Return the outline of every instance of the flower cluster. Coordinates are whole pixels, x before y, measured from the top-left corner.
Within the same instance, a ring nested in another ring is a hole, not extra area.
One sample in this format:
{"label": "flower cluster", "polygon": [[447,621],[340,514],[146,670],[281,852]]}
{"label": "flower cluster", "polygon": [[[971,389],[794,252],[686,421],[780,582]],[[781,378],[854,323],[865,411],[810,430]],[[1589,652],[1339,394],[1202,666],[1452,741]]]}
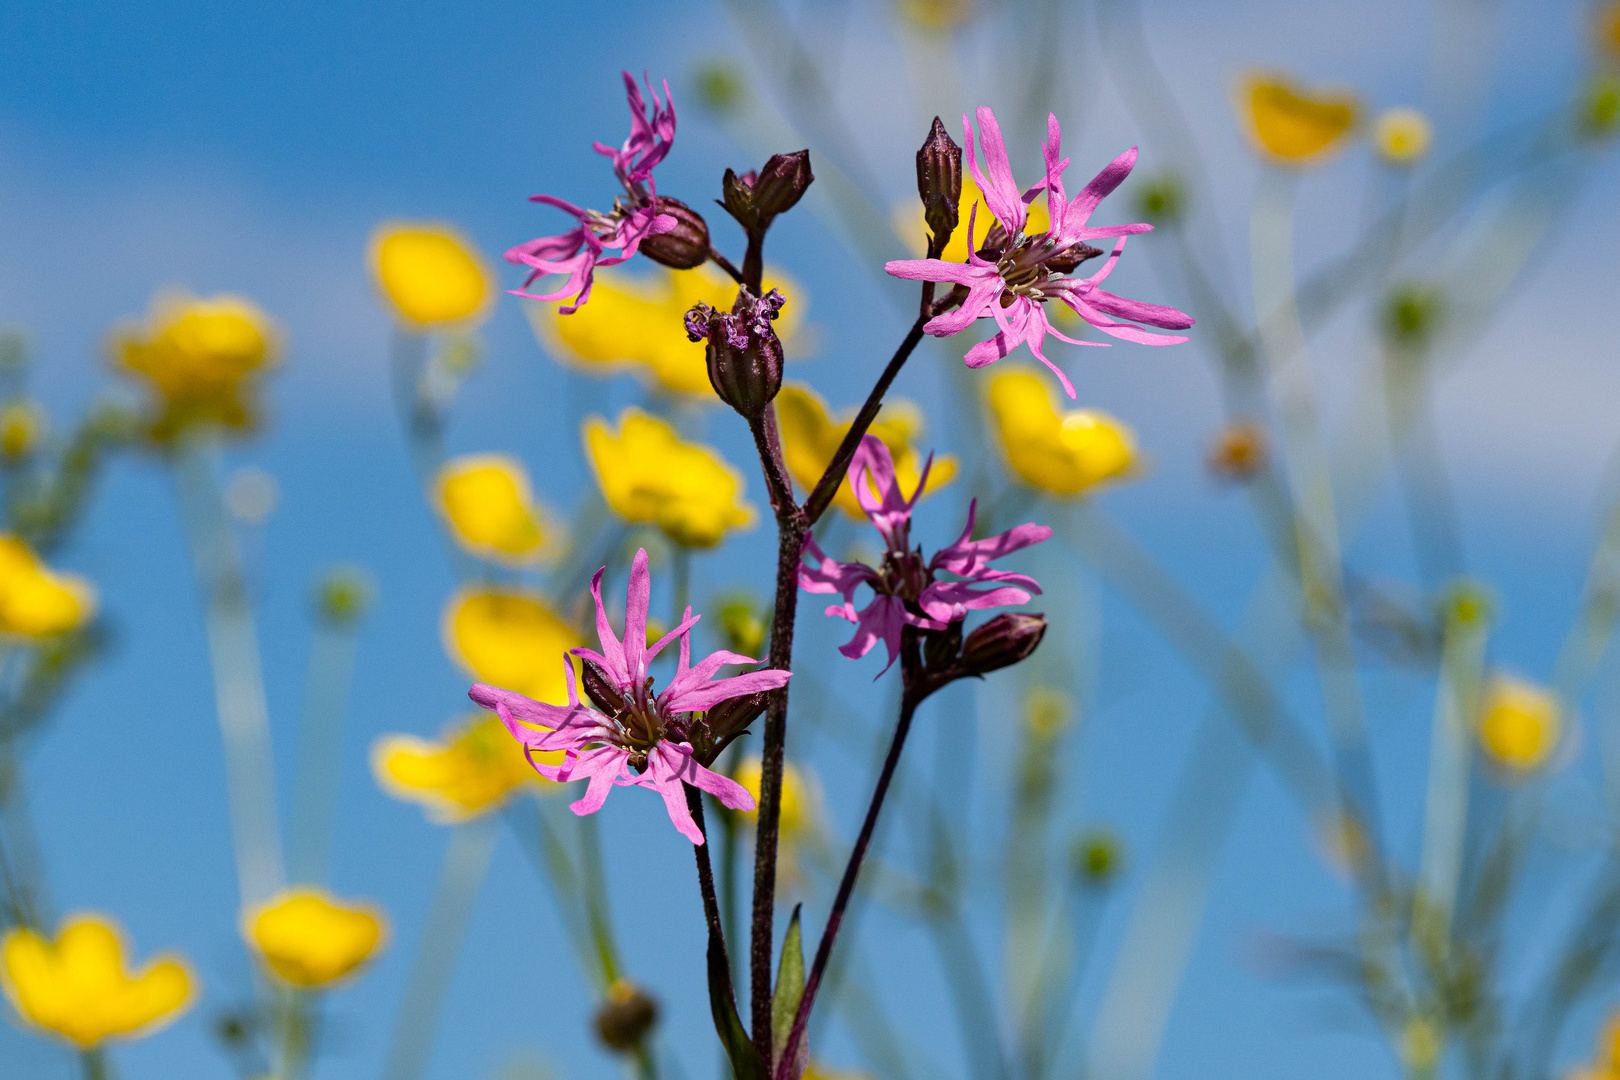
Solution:
{"label": "flower cluster", "polygon": [[[721,650],[691,665],[689,633],[699,620],[688,607],[682,623],[650,646],[647,642],[647,615],[651,589],[647,552],[641,548],[632,560],[626,600],[625,629],[621,640],[612,629],[601,595],[602,570],[591,581],[601,651],[580,647],[568,651],[583,662],[585,688],[591,704],[581,703],[574,667],[564,658],[567,705],[547,705],[515,692],[483,684],[472,686],[470,698],[498,715],[516,739],[532,752],[562,751],[565,756],[559,765],[533,761],[535,771],[552,781],[589,780],[585,795],[570,806],[580,816],[597,811],[614,786],[640,786],[661,794],[674,827],[695,844],[706,842],[688,807],[685,785],[708,792],[730,809],[753,810],[754,800],[738,783],[705,767],[696,756],[750,720],[721,707],[785,685],[791,673],[768,668],[722,679],[713,678],[724,665],[756,665],[752,658]],[[679,660],[674,677],[661,693],[653,695],[649,666],[666,647],[679,641]]]}

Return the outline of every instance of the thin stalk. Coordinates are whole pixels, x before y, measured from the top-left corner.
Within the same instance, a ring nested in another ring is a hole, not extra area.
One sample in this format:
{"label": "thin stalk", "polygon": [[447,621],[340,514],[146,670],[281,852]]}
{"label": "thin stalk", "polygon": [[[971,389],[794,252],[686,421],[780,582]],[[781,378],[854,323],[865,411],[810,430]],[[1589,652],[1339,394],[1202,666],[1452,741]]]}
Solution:
{"label": "thin stalk", "polygon": [[739,285],[745,283],[743,274],[727,257],[711,246],[708,255],[709,260],[725,272]]}
{"label": "thin stalk", "polygon": [[486,816],[456,827],[450,836],[440,877],[428,912],[423,933],[398,1014],[383,1073],[384,1080],[418,1080],[426,1073],[437,1024],[464,932],[493,853],[496,832],[494,819]]}
{"label": "thin stalk", "polygon": [[316,628],[311,651],[297,752],[292,823],[289,840],[288,861],[292,881],[324,882],[329,869],[333,826],[339,790],[344,725],[352,682],[357,644],[356,622],[321,619]]}
{"label": "thin stalk", "polygon": [[216,706],[224,747],[229,805],[243,903],[259,903],[274,894],[285,881],[275,803],[272,748],[260,656],[240,555],[215,482],[212,444],[192,441],[179,449],[173,461],[177,495],[205,606],[205,618],[216,693]]}
{"label": "thin stalk", "polygon": [[789,1080],[788,1063],[794,1062],[816,996],[872,837],[880,813],[907,738],[918,702],[908,693],[903,697],[894,734],[861,828],[846,865],[813,962],[807,977],[803,994],[781,1057],[782,1066],[776,1070],[777,1080]]}
{"label": "thin stalk", "polygon": [[113,1080],[114,1072],[104,1050],[99,1048],[81,1052],[80,1059],[84,1080]]}
{"label": "thin stalk", "polygon": [[599,824],[593,814],[577,818],[581,838],[580,847],[581,853],[583,893],[591,935],[605,983],[610,985],[621,977],[622,971],[612,924],[611,909],[601,849]]}
{"label": "thin stalk", "polygon": [[684,614],[690,603],[691,569],[691,550],[679,544],[672,544],[672,564],[674,581],[671,616],[671,626],[678,626],[684,618]]}

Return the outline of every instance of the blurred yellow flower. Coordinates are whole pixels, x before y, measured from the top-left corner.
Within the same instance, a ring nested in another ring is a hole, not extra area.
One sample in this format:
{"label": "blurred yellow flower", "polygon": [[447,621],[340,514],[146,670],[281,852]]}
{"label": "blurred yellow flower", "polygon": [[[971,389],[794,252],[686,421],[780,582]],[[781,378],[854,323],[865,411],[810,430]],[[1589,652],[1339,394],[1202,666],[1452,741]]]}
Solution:
{"label": "blurred yellow flower", "polygon": [[281,892],[261,906],[243,914],[242,935],[272,973],[291,986],[308,989],[325,988],[354,971],[378,951],[386,936],[386,921],[380,909],[363,902],[342,902],[320,888],[298,887]]}
{"label": "blurred yellow flower", "polygon": [[611,509],[627,522],[655,524],[673,541],[685,547],[706,548],[718,544],[730,530],[751,525],[755,517],[752,506],[740,498],[744,483],[742,474],[710,447],[682,441],[669,424],[632,407],[621,414],[617,433],[600,417],[589,418],[584,425],[585,444],[601,491]]}
{"label": "blurred yellow flower", "polygon": [[[497,716],[482,711],[448,727],[437,742],[402,734],[387,734],[374,741],[371,754],[372,768],[379,785],[393,797],[423,804],[430,819],[439,824],[456,824],[499,808],[523,786],[548,784],[531,766],[524,750]],[[562,763],[563,752],[535,752],[533,759],[553,765]]]}
{"label": "blurred yellow flower", "polygon": [[967,21],[973,13],[973,3],[969,0],[897,0],[897,8],[903,20],[919,30],[936,33],[947,32]]}
{"label": "blurred yellow flower", "polygon": [[9,403],[0,409],[0,454],[11,461],[27,457],[36,447],[44,429],[45,417],[42,410],[31,401],[22,400]]}
{"label": "blurred yellow flower", "polygon": [[[815,827],[818,815],[819,790],[812,776],[785,761],[781,794],[779,826],[784,837],[799,835]],[[738,764],[733,779],[750,793],[757,805],[761,793],[762,760],[757,756],[749,756]],[[757,809],[740,813],[742,817],[751,823],[757,820]]]}
{"label": "blurred yellow flower", "polygon": [[[714,397],[707,373],[704,342],[692,342],[685,331],[684,314],[699,301],[729,312],[738,292],[733,280],[710,265],[677,272],[662,268],[648,275],[634,276],[604,272],[597,275],[589,303],[570,315],[559,315],[555,304],[527,305],[535,329],[548,351],[590,369],[602,369],[604,374],[624,365],[640,366],[668,391]],[[773,267],[762,278],[764,289],[777,288],[787,300],[773,328],[786,345],[802,323],[807,303],[805,290]]]}
{"label": "blurred yellow flower", "polygon": [[53,943],[30,929],[14,928],[0,938],[0,982],[19,1015],[34,1026],[53,1032],[86,1052],[113,1036],[138,1037],[149,1034],[176,1018],[191,1003],[195,979],[179,956],[158,956],[136,975],[126,971],[121,927],[108,917],[86,914],[65,918]]}
{"label": "blurred yellow flower", "polygon": [[[834,420],[823,397],[803,384],[784,383],[776,400],[784,457],[791,476],[808,491],[813,488],[833,458],[855,415]],[[887,445],[895,464],[896,475],[903,491],[910,493],[918,484],[924,459],[911,443],[922,434],[923,420],[920,411],[909,402],[893,398],[885,404],[868,431]],[[957,471],[957,459],[949,454],[935,457],[924,494],[932,493],[952,481]],[[833,503],[855,519],[865,517],[847,480],[840,481]]]}
{"label": "blurred yellow flower", "polygon": [[230,295],[201,300],[181,294],[159,296],[145,327],[126,327],[113,333],[113,350],[116,363],[147,381],[159,397],[160,411],[151,424],[150,435],[158,442],[168,442],[193,423],[209,422],[237,432],[251,429],[256,422],[255,405],[248,392],[248,377],[273,363],[276,336],[269,318],[250,302]]}
{"label": "blurred yellow flower", "polygon": [[1562,726],[1561,710],[1555,696],[1547,690],[1531,683],[1498,675],[1490,681],[1486,691],[1479,723],[1479,739],[1483,748],[1496,763],[1515,773],[1529,773],[1546,762],[1558,745]]}
{"label": "blurred yellow flower", "polygon": [[1416,109],[1398,106],[1385,111],[1376,120],[1374,126],[1374,144],[1380,156],[1387,162],[1397,165],[1411,165],[1426,155],[1432,142],[1432,127],[1425,115]]}
{"label": "blurred yellow flower", "polygon": [[1620,0],[1611,0],[1597,7],[1594,31],[1594,38],[1600,52],[1611,61],[1620,60]]}
{"label": "blurred yellow flower", "polygon": [[1029,484],[1058,495],[1076,495],[1129,472],[1136,458],[1134,436],[1126,425],[1099,411],[1081,410],[1059,413],[1046,381],[1029,372],[1013,371],[992,378],[988,394],[1000,441],[1012,470]]}
{"label": "blurred yellow flower", "polygon": [[[990,227],[997,222],[972,177],[964,170],[959,204],[957,225],[940,258],[946,261],[966,262],[968,257],[968,226],[972,224],[976,248],[983,246]],[[891,221],[898,235],[917,256],[925,254],[929,235],[923,205],[917,199],[909,199],[897,205]],[[1048,231],[1051,222],[1046,198],[1042,195],[1029,204],[1024,231],[1026,235],[1039,235]]]}
{"label": "blurred yellow flower", "polygon": [[480,681],[521,693],[534,699],[557,704],[566,703],[566,685],[562,664],[567,650],[583,643],[574,629],[548,607],[543,597],[520,590],[483,587],[461,591],[448,602],[443,619],[443,638],[447,654]]}
{"label": "blurred yellow flower", "polygon": [[1288,165],[1309,165],[1322,159],[1338,148],[1355,126],[1360,112],[1359,100],[1348,92],[1328,90],[1306,90],[1287,77],[1251,74],[1242,81],[1242,114],[1256,147],[1277,163]]}
{"label": "blurred yellow flower", "polygon": [[1264,466],[1269,454],[1269,446],[1263,428],[1253,422],[1239,421],[1224,425],[1214,436],[1206,461],[1209,469],[1224,480],[1241,481],[1252,476]]}
{"label": "blurred yellow flower", "polygon": [[872,1080],[869,1074],[843,1071],[832,1069],[814,1060],[810,1060],[800,1080]]}
{"label": "blurred yellow flower", "polygon": [[460,456],[443,465],[433,483],[437,506],[458,543],[473,554],[513,566],[534,563],[545,553],[550,537],[542,513],[533,500],[528,476],[522,464],[510,456],[489,454]]}
{"label": "blurred yellow flower", "polygon": [[463,322],[484,316],[493,296],[492,277],[480,253],[472,243],[454,229],[444,225],[416,223],[393,223],[383,225],[372,235],[370,260],[375,280],[403,322],[424,328]]}
{"label": "blurred yellow flower", "polygon": [[41,562],[25,542],[14,536],[0,533],[0,634],[26,638],[48,637],[78,629],[93,617],[97,604],[95,590],[87,580],[76,575],[54,573]]}

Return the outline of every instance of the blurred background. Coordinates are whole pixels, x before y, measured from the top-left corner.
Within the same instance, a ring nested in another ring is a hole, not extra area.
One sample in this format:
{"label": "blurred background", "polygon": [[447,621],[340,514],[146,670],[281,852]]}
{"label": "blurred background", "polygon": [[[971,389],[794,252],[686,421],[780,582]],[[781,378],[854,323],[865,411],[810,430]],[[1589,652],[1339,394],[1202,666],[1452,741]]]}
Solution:
{"label": "blurred background", "polygon": [[[620,69],[669,80],[681,125],[658,189],[706,209],[722,172],[809,145],[819,184],[773,232],[768,257],[799,284],[803,327],[789,372],[841,410],[856,405],[909,324],[912,287],[881,274],[881,260],[912,255],[889,222],[915,196],[913,158],[931,120],[989,104],[1003,117],[1017,177],[1035,180],[1046,111],[1062,120],[1072,189],[1129,145],[1143,151],[1138,173],[1104,209],[1108,220],[1142,220],[1150,185],[1173,176],[1186,229],[1234,319],[1254,326],[1256,203],[1287,174],[1298,276],[1336,267],[1344,299],[1314,322],[1307,360],[1322,430],[1355,444],[1349,406],[1378,352],[1400,281],[1446,281],[1453,340],[1433,366],[1423,424],[1451,506],[1444,558],[1428,563],[1397,470],[1383,469],[1339,534],[1345,564],[1419,610],[1462,574],[1490,599],[1488,665],[1545,685],[1588,605],[1594,546],[1616,494],[1619,181],[1594,80],[1617,56],[1595,7],[1519,0],[1329,3],[1143,1],[649,4],[125,5],[0,5],[0,324],[27,340],[32,394],[62,427],[101,398],[133,392],[109,367],[109,336],[169,288],[247,296],[272,317],[284,341],[257,434],[229,443],[224,468],[267,471],[273,506],[239,531],[260,635],[284,815],[311,641],[314,582],[334,564],[364,567],[376,599],[361,625],[333,839],[332,888],[386,908],[392,940],[363,978],[332,995],[314,1077],[379,1075],[450,832],[379,789],[367,759],[372,740],[389,731],[431,736],[466,710],[467,677],[441,647],[440,615],[457,582],[396,410],[389,370],[394,319],[367,270],[369,238],[385,220],[452,222],[491,260],[512,244],[561,229],[559,213],[524,201],[536,191],[605,206],[613,183],[591,140],[617,144],[626,129]],[[1203,308],[1163,230],[1134,240],[1112,283],[1121,294],[1175,304],[1201,320],[1183,347],[1050,348],[1081,398],[1135,429],[1137,468],[1076,507],[1041,503],[1026,518],[1080,521],[1026,564],[1050,588],[1047,680],[1067,679],[1064,734],[1054,753],[1052,859],[1067,860],[1070,836],[1113,836],[1119,861],[1089,904],[1090,960],[1077,980],[1074,1031],[1053,1076],[1423,1075],[1436,1064],[1369,1015],[1367,985],[1307,959],[1366,930],[1366,908],[1288,787],[1219,715],[1223,698],[1142,593],[1120,584],[1118,532],[1234,638],[1274,552],[1243,485],[1212,476],[1207,459],[1232,405],[1218,318]],[[27,806],[55,910],[115,913],[141,957],[173,948],[189,956],[203,988],[195,1006],[166,1031],[116,1049],[117,1075],[131,1079],[237,1074],[217,1035],[221,1018],[251,1000],[204,623],[168,466],[144,450],[113,459],[74,538],[52,561],[95,582],[109,642],[21,755]],[[961,1022],[960,963],[981,963],[1002,1000],[1011,795],[1028,737],[1023,690],[1006,674],[929,706],[903,782],[949,795],[948,831],[960,846],[960,934],[954,947],[892,903],[862,909],[854,983],[884,1005],[900,1050],[834,1015],[814,1050],[829,1071],[976,1078],[1018,1075]],[[472,912],[423,1077],[605,1076],[622,1068],[591,1034],[597,1000],[516,837],[503,828]],[[1508,1003],[1536,998],[1612,868],[1602,748],[1609,659],[1564,711],[1564,735],[1527,808],[1478,802],[1525,825],[1512,902],[1488,951],[1494,985]],[[444,433],[451,453],[507,452],[526,463],[541,500],[566,518],[594,489],[579,423],[647,399],[633,371],[604,378],[547,354],[517,298],[500,296]],[[651,799],[617,796],[602,813],[601,834],[622,955],[664,1008],[658,1038],[667,1076],[709,1077],[722,1067],[702,980],[703,925],[688,852]],[[798,701],[788,752],[818,776],[835,869],[864,806],[891,703],[871,685],[882,661],[837,659],[841,630],[807,602],[798,628],[826,691]],[[1436,672],[1356,643],[1387,858],[1418,867],[1430,794]],[[961,342],[926,343],[895,386],[928,420],[917,445],[959,455],[964,475],[921,512],[934,547],[955,536],[973,484],[1001,467],[961,389]],[[1361,118],[1321,162],[1278,164],[1256,146],[1242,80],[1259,71],[1354,94]],[[775,541],[745,427],[714,412],[700,435],[742,470],[760,522],[691,566],[700,611],[739,588],[766,599]],[[1620,989],[1597,980],[1520,1076],[1583,1069]],[[1396,105],[1423,110],[1433,144],[1410,170],[1381,159],[1372,121]],[[5,1076],[74,1076],[75,1055],[8,1023],[0,1031]],[[1316,668],[1301,654],[1272,673],[1314,745],[1329,743]],[[898,809],[879,841],[896,867],[927,863],[929,816]],[[1410,228],[1395,270],[1377,260],[1391,208]],[[820,928],[831,882],[809,873],[806,925]],[[741,235],[716,208],[709,226],[734,259]],[[1571,117],[1565,141],[1533,135],[1546,117]],[[813,700],[835,716],[797,721]]]}

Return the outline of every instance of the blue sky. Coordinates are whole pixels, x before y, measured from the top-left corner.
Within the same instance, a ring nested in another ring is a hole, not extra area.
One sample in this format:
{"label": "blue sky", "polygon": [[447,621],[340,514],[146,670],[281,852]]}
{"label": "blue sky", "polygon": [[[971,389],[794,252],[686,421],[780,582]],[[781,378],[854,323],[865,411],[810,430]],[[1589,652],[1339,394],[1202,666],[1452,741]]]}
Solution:
{"label": "blue sky", "polygon": [[[279,478],[281,506],[252,546],[278,763],[285,782],[308,642],[308,584],[325,565],[357,561],[378,580],[380,601],[363,634],[337,834],[338,890],[375,897],[395,916],[394,948],[362,982],[338,995],[322,1077],[376,1074],[446,835],[374,789],[364,752],[378,732],[434,732],[461,709],[464,681],[437,646],[438,611],[454,583],[412,474],[386,389],[387,320],[364,274],[366,236],[384,218],[455,221],[489,253],[557,226],[557,216],[524,200],[542,189],[581,202],[604,199],[606,168],[588,144],[622,138],[621,66],[669,77],[681,108],[681,134],[659,185],[696,206],[716,192],[718,171],[801,145],[763,101],[724,130],[697,107],[690,74],[704,58],[730,57],[758,89],[758,74],[720,6],[629,5],[612,16],[585,4],[120,5],[96,0],[68,7],[0,5],[0,321],[29,333],[39,394],[63,425],[105,387],[104,334],[166,286],[247,294],[276,316],[287,336],[285,362],[268,387],[272,428],[231,455]],[[143,952],[178,946],[192,957],[208,989],[200,1005],[170,1031],[117,1052],[126,1080],[227,1074],[208,1032],[210,1017],[247,993],[204,638],[169,478],[158,461],[134,455],[117,463],[65,564],[95,579],[116,635],[113,654],[75,690],[26,767],[56,904],[118,913]],[[1612,253],[1620,242],[1614,162],[1596,159],[1562,230],[1438,394],[1440,435],[1460,492],[1471,571],[1490,582],[1505,613],[1492,658],[1544,679],[1579,596],[1605,459],[1620,433]],[[1155,1075],[1358,1076],[1395,1067],[1353,1005],[1262,976],[1256,944],[1267,932],[1344,932],[1349,909],[1286,796],[1263,771],[1242,796]],[[1246,295],[1246,217],[1256,170],[1226,103],[1233,78],[1252,65],[1355,86],[1373,108],[1427,101],[1426,63],[1446,16],[1398,4],[1166,3],[1145,4],[1149,33],[1203,143],[1236,296]],[[1000,29],[966,35],[931,91],[906,86],[925,56],[898,47],[887,16],[833,2],[794,8],[810,41],[842,51],[830,74],[883,201],[909,195],[913,150],[929,116],[982,102],[1013,109],[1011,82],[1037,31],[1061,35],[1060,119],[1082,173],[1137,141],[1155,168],[1154,142],[1119,104],[1084,8],[1067,8],[1059,29],[1014,11]],[[1101,603],[1100,683],[1064,763],[1064,827],[1107,824],[1141,855],[1104,911],[1097,958],[1080,994],[1089,1019],[1209,695],[1144,620],[1055,543],[1034,564]],[[1202,445],[1220,416],[1210,350],[1197,342],[1175,350],[1069,350],[1062,357],[1083,399],[1131,422],[1152,465],[1145,478],[1099,501],[1231,627],[1265,558],[1242,500],[1203,479]],[[503,835],[458,968],[428,1078],[488,1077],[505,1061],[534,1054],[568,1078],[610,1074],[585,1030],[590,1004],[553,912],[510,836]],[[711,1075],[713,1050],[701,980],[701,926],[689,855],[646,801],[619,795],[603,814],[621,930],[637,971],[667,1004],[666,1034],[690,1076]],[[572,506],[586,481],[574,426],[559,404],[588,393],[606,411],[638,399],[631,379],[595,384],[567,374],[535,345],[516,303],[504,300],[484,332],[488,356],[459,404],[449,437],[455,451],[507,450],[527,460],[552,505]],[[820,205],[807,204],[773,235],[773,252],[807,285],[821,349],[794,370],[838,405],[853,403],[905,327],[894,305],[910,294],[859,265]],[[1583,70],[1581,7],[1503,0],[1489,91],[1458,107],[1456,121],[1500,126],[1558,101]],[[935,708],[913,751],[912,777],[975,776],[961,827],[981,852],[995,849],[1013,748],[994,720],[1007,698],[991,683],[973,721],[960,694]],[[1382,670],[1368,678],[1393,843],[1411,857],[1418,845],[1431,690],[1420,679]],[[897,1019],[962,1075],[935,953],[915,927],[874,911],[861,937]],[[1354,235],[1373,175],[1360,147],[1302,184],[1299,261],[1310,267]],[[840,836],[851,833],[872,766],[807,728],[802,750],[821,772]],[[1365,355],[1367,312],[1353,309],[1329,327],[1313,355],[1330,419]],[[1350,549],[1357,566],[1413,581],[1398,500],[1385,488]],[[771,540],[763,528],[697,568],[697,596],[767,579]],[[945,350],[920,352],[897,389],[926,407],[940,448],[952,448]],[[1589,818],[1596,773],[1590,736],[1548,798],[1554,820]],[[45,1078],[71,1074],[65,1055],[0,1027],[0,1057]],[[1114,279],[1129,296],[1166,298],[1143,239]],[[1515,925],[1555,924],[1569,901],[1557,875]],[[871,696],[870,665],[822,666],[846,701]],[[707,436],[735,462],[749,460],[741,428],[715,417]],[[829,654],[838,630],[806,612],[801,649]],[[963,506],[941,497],[923,519],[952,536]],[[838,1034],[825,1049],[834,1064],[860,1065],[857,1049]],[[1290,673],[1290,697],[1315,716],[1304,671]],[[1584,856],[1550,846],[1537,857],[1563,868]],[[992,957],[994,917],[973,921]],[[1590,1017],[1562,1054],[1584,1054]],[[1013,164],[1027,173],[1036,159],[1032,141]],[[911,852],[896,822],[894,858]]]}

